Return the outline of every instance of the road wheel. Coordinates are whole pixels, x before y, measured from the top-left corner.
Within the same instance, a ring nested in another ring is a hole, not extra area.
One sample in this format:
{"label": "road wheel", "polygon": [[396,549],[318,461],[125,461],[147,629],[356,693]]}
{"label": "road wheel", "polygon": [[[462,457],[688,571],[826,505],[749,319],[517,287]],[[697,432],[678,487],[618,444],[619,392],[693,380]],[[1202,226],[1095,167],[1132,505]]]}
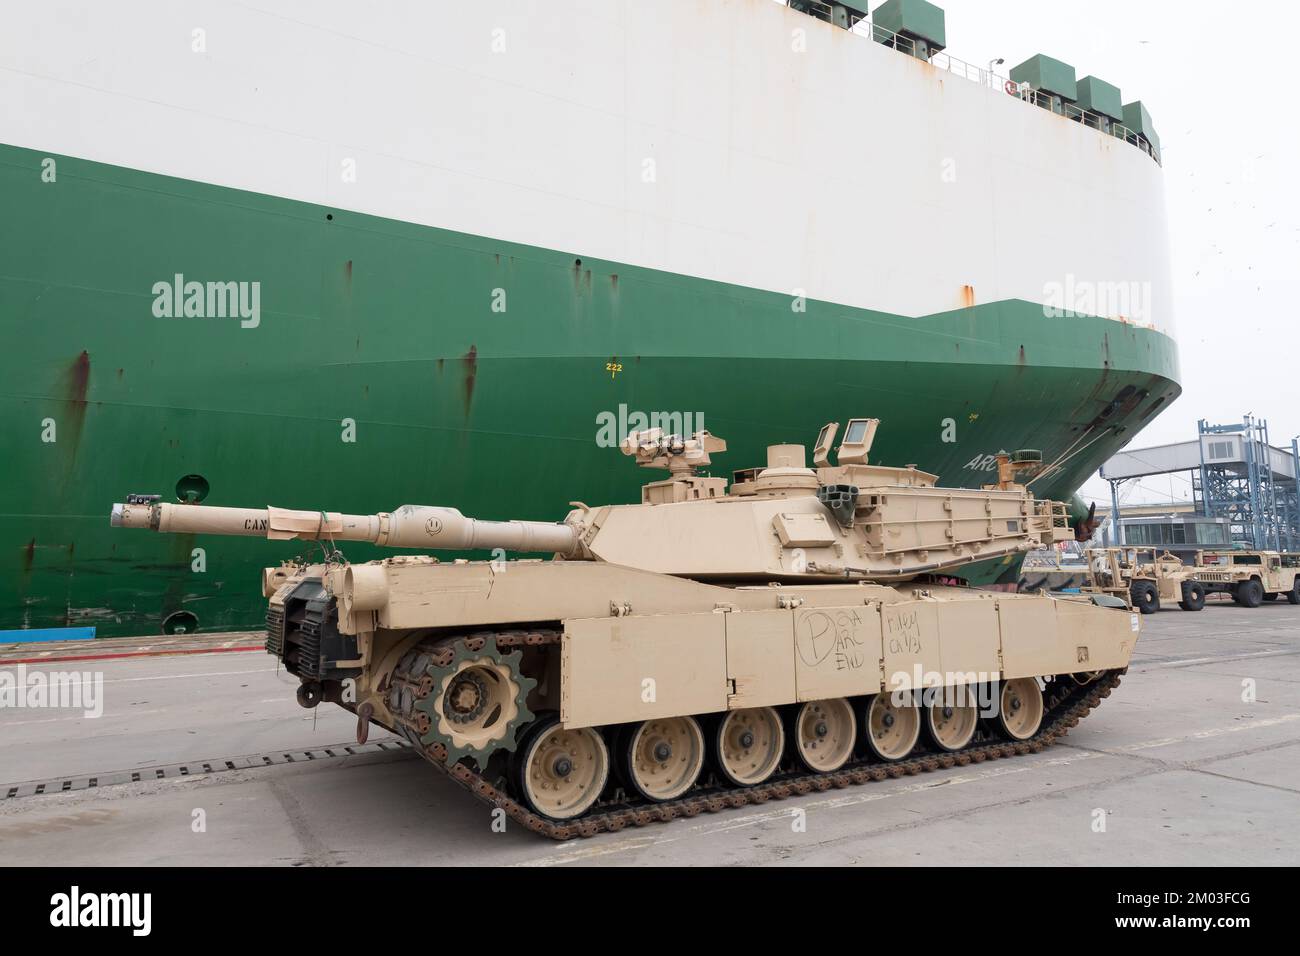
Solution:
{"label": "road wheel", "polygon": [[777,770],[784,749],[785,735],[779,714],[771,706],[732,711],[719,721],[713,737],[713,753],[715,764],[723,777],[735,786],[752,786],[764,782]]}
{"label": "road wheel", "polygon": [[1144,614],[1150,614],[1159,611],[1160,607],[1159,595],[1155,585],[1148,581],[1136,581],[1131,586],[1130,592],[1133,605]]}
{"label": "road wheel", "polygon": [[[951,752],[959,750],[969,744],[978,726],[978,707],[973,703],[959,705],[944,699],[944,695],[954,695],[957,688],[944,688],[936,694],[937,699],[925,709],[925,724],[929,738],[940,749]],[[973,694],[973,688],[966,687],[961,690],[964,695]]]}
{"label": "road wheel", "polygon": [[1203,609],[1205,602],[1205,594],[1203,586],[1197,581],[1185,581],[1182,585],[1182,599],[1178,605],[1185,611],[1199,611]]}
{"label": "road wheel", "polygon": [[689,716],[647,720],[626,736],[622,755],[624,776],[632,788],[649,801],[662,801],[674,799],[687,791],[696,781],[704,764],[705,754],[705,737],[697,721]]}
{"label": "road wheel", "polygon": [[565,820],[580,816],[596,802],[608,779],[610,763],[607,747],[599,731],[593,728],[563,730],[557,717],[541,719],[526,737],[522,754],[519,759],[516,783],[519,794],[534,812],[550,819]]}
{"label": "road wheel", "polygon": [[1294,578],[1293,587],[1287,594],[1288,602],[1293,605],[1300,605],[1300,573]]}
{"label": "road wheel", "polygon": [[796,710],[792,726],[794,748],[801,763],[809,770],[822,773],[836,771],[845,764],[853,754],[856,737],[856,719],[852,707],[845,698],[806,702]]}
{"label": "road wheel", "polygon": [[1262,584],[1256,578],[1241,583],[1237,586],[1233,596],[1236,603],[1247,608],[1257,608],[1261,605],[1264,595]]}
{"label": "road wheel", "polygon": [[997,719],[998,726],[1004,735],[1014,740],[1025,740],[1034,735],[1040,727],[1044,709],[1043,696],[1036,680],[1031,677],[1014,679],[1003,683],[1001,691]]}
{"label": "road wheel", "polygon": [[861,738],[870,754],[880,760],[893,762],[904,759],[911,752],[919,737],[921,725],[921,708],[915,705],[910,692],[903,694],[904,700],[896,703],[891,692],[883,692],[868,698],[862,712],[861,725]]}

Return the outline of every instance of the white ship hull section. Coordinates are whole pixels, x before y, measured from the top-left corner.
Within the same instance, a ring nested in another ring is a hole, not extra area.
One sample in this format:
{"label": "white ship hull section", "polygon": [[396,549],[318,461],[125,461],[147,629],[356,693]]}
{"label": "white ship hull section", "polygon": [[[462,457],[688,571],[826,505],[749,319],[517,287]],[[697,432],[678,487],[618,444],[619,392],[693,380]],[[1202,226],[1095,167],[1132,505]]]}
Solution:
{"label": "white ship hull section", "polygon": [[406,0],[369,7],[347,0],[250,0],[239,5],[162,0],[112,4],[91,0],[45,0],[11,7],[0,40],[0,142],[692,276],[900,314],[921,315],[1012,297],[1042,303],[1067,284],[1138,283],[1143,299],[1129,316],[1171,331],[1167,237],[1160,169],[1135,147],[764,0],[517,0],[495,3]]}

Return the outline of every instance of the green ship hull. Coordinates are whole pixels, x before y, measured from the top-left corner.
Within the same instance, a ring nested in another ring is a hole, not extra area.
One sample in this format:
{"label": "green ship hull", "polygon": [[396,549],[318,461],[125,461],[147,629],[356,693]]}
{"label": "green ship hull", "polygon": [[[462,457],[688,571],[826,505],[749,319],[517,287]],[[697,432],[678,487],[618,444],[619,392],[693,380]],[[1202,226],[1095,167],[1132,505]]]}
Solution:
{"label": "green ship hull", "polygon": [[[573,499],[597,503],[637,500],[645,475],[598,437],[621,412],[685,414],[729,442],[723,470],[762,463],[766,444],[811,440],[823,422],[864,414],[883,419],[872,460],[936,471],[945,485],[976,486],[991,479],[990,456],[1001,449],[1034,448],[1060,465],[1032,486],[1042,496],[1064,498],[1179,392],[1176,343],[1161,332],[1101,318],[1047,318],[1041,304],[1007,299],[920,318],[886,314],[592,259],[580,250],[547,250],[58,156],[56,183],[42,179],[43,153],[0,145],[0,195],[5,196],[6,228],[0,236],[0,419],[5,507],[0,522],[0,629],[96,625],[100,635],[156,633],[164,626],[219,630],[260,626],[264,610],[258,569],[306,552],[302,542],[136,535],[110,529],[109,506],[129,492],[174,495],[185,476],[202,476],[209,504],[373,512],[407,503],[448,504],[480,518],[560,519]],[[254,328],[237,318],[159,317],[155,285],[190,280],[259,282],[261,313]],[[968,570],[972,583],[1014,582],[1018,567],[1008,562]],[[353,562],[379,556],[377,549],[347,548]]]}

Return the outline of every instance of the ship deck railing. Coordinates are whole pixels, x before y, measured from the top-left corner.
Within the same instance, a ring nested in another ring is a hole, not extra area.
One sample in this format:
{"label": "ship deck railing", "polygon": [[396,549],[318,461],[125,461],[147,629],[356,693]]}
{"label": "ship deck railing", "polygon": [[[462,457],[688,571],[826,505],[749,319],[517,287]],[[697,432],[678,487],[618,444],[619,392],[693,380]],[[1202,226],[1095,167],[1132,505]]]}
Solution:
{"label": "ship deck railing", "polygon": [[[1084,109],[1049,93],[1015,81],[986,67],[964,61],[945,52],[932,53],[928,59],[918,55],[916,44],[912,38],[894,32],[875,24],[867,16],[853,20],[847,31],[929,63],[936,68],[991,89],[1001,88],[1008,94],[1072,121],[1080,123],[1101,133],[1119,138],[1143,151],[1158,165],[1162,165],[1159,153],[1146,138],[1115,120],[1097,112]],[[817,19],[833,23],[832,4],[821,0],[802,0],[808,8],[805,12]]]}

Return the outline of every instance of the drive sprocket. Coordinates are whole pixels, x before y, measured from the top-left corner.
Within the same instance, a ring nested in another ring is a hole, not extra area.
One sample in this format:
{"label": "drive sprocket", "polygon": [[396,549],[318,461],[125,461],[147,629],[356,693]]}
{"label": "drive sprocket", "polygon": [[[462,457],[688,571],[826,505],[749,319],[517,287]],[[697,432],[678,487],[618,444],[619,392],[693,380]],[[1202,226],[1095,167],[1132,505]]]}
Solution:
{"label": "drive sprocket", "polygon": [[428,729],[420,738],[423,745],[440,744],[446,749],[446,765],[450,766],[465,758],[473,759],[479,768],[498,750],[513,751],[517,745],[519,730],[535,718],[527,704],[529,693],[536,687],[537,681],[523,674],[520,667],[522,652],[501,653],[490,636],[474,651],[461,642],[454,643],[450,662],[443,664],[429,662],[421,674],[412,675],[414,680],[430,678],[430,692],[414,702],[414,708],[428,716]]}

